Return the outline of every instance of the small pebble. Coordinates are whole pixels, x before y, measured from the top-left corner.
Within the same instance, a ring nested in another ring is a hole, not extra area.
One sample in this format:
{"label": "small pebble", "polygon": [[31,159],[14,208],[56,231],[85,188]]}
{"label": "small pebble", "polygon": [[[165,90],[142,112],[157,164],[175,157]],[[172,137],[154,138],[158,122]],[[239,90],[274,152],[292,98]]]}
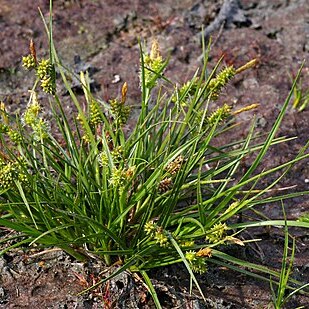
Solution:
{"label": "small pebble", "polygon": [[116,74],[115,76],[114,74],[114,77],[112,81],[113,84],[115,84],[121,81],[121,80],[120,76]]}
{"label": "small pebble", "polygon": [[5,297],[5,292],[3,288],[1,286],[0,288],[0,299]]}

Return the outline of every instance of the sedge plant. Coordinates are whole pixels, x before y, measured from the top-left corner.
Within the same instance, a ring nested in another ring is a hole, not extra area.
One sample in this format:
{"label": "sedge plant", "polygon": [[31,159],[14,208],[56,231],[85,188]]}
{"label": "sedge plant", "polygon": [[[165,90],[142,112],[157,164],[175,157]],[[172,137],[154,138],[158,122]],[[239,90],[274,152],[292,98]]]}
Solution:
{"label": "sedge plant", "polygon": [[[36,81],[29,93],[29,100],[25,113],[13,119],[6,111],[5,105],[1,104],[0,146],[0,181],[1,225],[19,232],[14,247],[35,244],[44,247],[55,246],[61,248],[79,260],[95,258],[103,260],[107,266],[117,265],[114,274],[98,283],[103,283],[123,271],[139,272],[143,277],[158,308],[160,304],[147,272],[151,269],[178,263],[184,263],[193,282],[201,292],[195,273],[206,273],[208,263],[218,264],[268,281],[272,274],[272,282],[277,282],[280,274],[265,267],[234,258],[223,251],[226,244],[245,245],[247,240],[241,240],[238,235],[240,231],[257,226],[294,226],[309,228],[308,222],[288,220],[268,220],[262,216],[253,221],[235,223],[238,215],[262,204],[274,202],[309,193],[305,192],[290,193],[279,196],[269,196],[269,192],[292,167],[296,163],[308,157],[306,144],[294,159],[279,166],[256,173],[268,149],[273,145],[290,140],[284,137],[275,137],[293,92],[298,76],[271,130],[262,141],[254,137],[254,120],[245,139],[214,146],[217,137],[236,128],[231,122],[239,112],[248,112],[258,106],[253,105],[235,111],[228,103],[213,109],[218,97],[226,85],[234,76],[255,65],[255,59],[239,68],[232,66],[222,68],[221,60],[210,72],[207,68],[209,47],[203,44],[204,64],[183,86],[179,87],[163,75],[169,62],[162,55],[157,41],[153,41],[150,53],[141,47],[140,60],[140,115],[128,134],[123,130],[130,114],[130,108],[127,102],[131,86],[124,82],[120,96],[103,103],[90,92],[88,72],[81,72],[79,77],[82,87],[86,104],[82,104],[70,85],[73,73],[64,66],[58,56],[52,36],[52,1],[49,24],[43,19],[49,39],[50,54],[48,59],[37,59],[34,43],[30,43],[30,53],[22,59],[24,67],[36,74]],[[77,112],[73,121],[65,112],[57,88],[60,83],[64,85]],[[53,124],[44,118],[44,111],[38,96],[44,92],[48,98],[53,116]],[[262,179],[280,170],[280,174],[268,187],[256,189]],[[239,168],[242,160],[254,154],[255,158],[250,168],[242,175]],[[1,254],[12,247],[8,246]]]}
{"label": "sedge plant", "polygon": [[[287,224],[284,227],[284,236],[285,234],[282,262],[278,286],[275,288],[271,279],[270,281],[270,286],[272,294],[272,305],[269,306],[269,308],[279,309],[283,308],[290,298],[298,292],[308,287],[309,283],[307,283],[295,289],[290,292],[288,287],[290,279],[292,275],[293,270],[293,266],[295,255],[295,239],[296,238],[292,237],[292,246],[290,250],[289,245],[289,241],[290,237]],[[286,219],[286,215],[283,207],[284,218]],[[296,308],[299,309],[306,308],[302,306]],[[289,251],[291,252],[289,257]]]}
{"label": "sedge plant", "polygon": [[301,79],[296,85],[294,89],[294,96],[292,104],[292,107],[300,112],[304,111],[308,107],[309,101],[309,89],[302,87],[302,84]]}

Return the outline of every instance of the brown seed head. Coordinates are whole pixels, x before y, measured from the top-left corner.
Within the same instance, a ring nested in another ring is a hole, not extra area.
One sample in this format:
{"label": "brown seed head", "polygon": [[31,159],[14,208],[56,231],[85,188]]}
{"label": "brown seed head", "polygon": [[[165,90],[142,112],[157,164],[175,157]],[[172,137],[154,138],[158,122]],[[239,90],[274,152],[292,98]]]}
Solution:
{"label": "brown seed head", "polygon": [[34,42],[31,38],[29,46],[30,52],[30,53],[33,57],[35,61],[36,65],[37,63],[36,51]]}
{"label": "brown seed head", "polygon": [[256,59],[254,59],[248,62],[247,63],[236,70],[236,74],[237,74],[248,69],[256,66],[258,62],[258,60]]}
{"label": "brown seed head", "polygon": [[150,55],[150,59],[154,60],[155,59],[159,58],[160,57],[160,53],[158,41],[155,38],[152,43]]}
{"label": "brown seed head", "polygon": [[122,87],[122,93],[121,91],[122,95],[122,99],[121,100],[122,104],[124,104],[126,100],[127,91],[128,89],[127,82],[125,82]]}
{"label": "brown seed head", "polygon": [[258,108],[260,104],[256,103],[254,104],[252,104],[244,107],[240,109],[233,112],[233,115],[236,115],[246,111],[252,110]]}
{"label": "brown seed head", "polygon": [[201,257],[211,257],[212,255],[212,249],[207,247],[205,248],[203,248],[199,250],[196,254],[196,256]]}

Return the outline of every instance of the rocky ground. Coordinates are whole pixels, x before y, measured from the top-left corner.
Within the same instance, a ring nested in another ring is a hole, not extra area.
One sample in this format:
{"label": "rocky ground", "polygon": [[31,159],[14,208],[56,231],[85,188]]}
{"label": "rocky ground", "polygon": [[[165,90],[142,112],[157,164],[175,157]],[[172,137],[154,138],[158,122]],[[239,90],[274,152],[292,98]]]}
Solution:
{"label": "rocky ground", "polygon": [[[210,67],[223,55],[226,64],[234,64],[237,68],[252,58],[257,58],[260,64],[253,70],[244,73],[228,86],[222,99],[240,107],[248,104],[259,103],[261,107],[256,111],[261,132],[268,130],[273,124],[288,93],[295,75],[303,60],[307,60],[302,73],[302,85],[304,89],[309,88],[309,2],[305,0],[280,0],[266,1],[244,0],[173,1],[117,0],[54,0],[54,37],[58,51],[63,63],[76,71],[89,70],[92,79],[95,95],[105,100],[118,96],[123,82],[127,81],[129,87],[128,100],[131,105],[139,106],[139,53],[138,38],[149,44],[154,37],[158,39],[163,55],[172,55],[166,75],[181,84],[192,76],[197,67],[201,66],[201,49],[200,40],[202,24],[207,36],[212,36],[213,44],[210,55]],[[19,250],[4,254],[0,259],[0,308],[109,308],[108,303],[115,308],[153,308],[146,290],[139,278],[124,274],[110,283],[85,296],[75,295],[107,273],[104,267],[97,262],[81,264],[73,260],[61,251],[51,251],[27,251]],[[0,98],[12,113],[21,112],[27,104],[28,93],[33,81],[31,74],[26,73],[21,66],[21,57],[28,53],[29,39],[34,38],[39,56],[48,55],[47,39],[37,7],[48,17],[49,5],[47,0],[0,0]],[[206,276],[199,278],[208,301],[202,304],[198,295],[188,295],[189,277],[181,265],[164,269],[154,270],[151,274],[164,308],[266,308],[270,301],[270,291],[268,285],[221,268],[212,268]],[[293,157],[308,139],[309,125],[309,108],[301,113],[290,107],[281,128],[280,135],[297,136],[297,141],[275,147],[267,157],[262,168],[281,163]],[[263,237],[264,241],[257,247],[252,246],[235,253],[257,263],[264,263],[273,267],[280,267],[283,244],[282,233],[274,229],[269,232],[259,231],[249,237]],[[308,282],[309,241],[303,230],[295,230],[297,248],[295,266],[295,277]],[[297,185],[297,190],[308,189],[309,161],[300,163],[280,185],[285,186]],[[289,218],[296,218],[309,209],[309,199],[300,198],[285,203]],[[263,209],[269,217],[276,218],[280,215],[281,205],[267,205]],[[297,296],[292,299],[287,308],[309,305],[307,297]],[[233,139],[245,133],[245,125],[228,138]],[[250,120],[251,112],[239,115],[239,121]],[[73,108],[64,95],[65,108],[69,110]],[[9,231],[0,229],[0,236],[8,235]],[[134,116],[139,112],[137,107],[130,121],[134,123]],[[117,303],[111,304],[117,298]]]}

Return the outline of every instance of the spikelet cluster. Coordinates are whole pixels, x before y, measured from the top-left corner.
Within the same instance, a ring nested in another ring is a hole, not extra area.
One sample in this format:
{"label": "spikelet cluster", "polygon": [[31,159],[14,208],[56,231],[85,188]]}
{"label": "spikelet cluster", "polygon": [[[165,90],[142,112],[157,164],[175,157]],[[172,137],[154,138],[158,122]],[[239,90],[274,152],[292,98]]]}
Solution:
{"label": "spikelet cluster", "polygon": [[118,146],[116,147],[111,151],[111,155],[115,164],[118,164],[123,161],[124,157],[123,158],[124,153],[123,148],[122,146]]}
{"label": "spikelet cluster", "polygon": [[3,133],[8,135],[11,142],[15,143],[13,144],[18,144],[22,141],[22,137],[20,133],[16,130],[10,127],[10,123],[8,115],[6,111],[5,105],[4,102],[0,102],[0,133]]}
{"label": "spikelet cluster", "polygon": [[24,114],[23,115],[22,120],[24,124],[29,126],[31,127],[33,131],[33,135],[35,140],[40,140],[44,139],[48,137],[49,127],[48,123],[41,117],[39,117],[39,113],[41,112],[41,105],[40,105],[37,97],[37,93],[34,91],[30,91],[31,95],[31,99]]}
{"label": "spikelet cluster", "polygon": [[10,128],[7,133],[8,133],[8,135],[10,139],[14,144],[18,144],[21,143],[22,139],[21,133],[16,130]]}
{"label": "spikelet cluster", "polygon": [[144,226],[144,231],[145,231],[147,235],[151,235],[154,234],[157,229],[157,224],[156,224],[152,221],[147,222]]}
{"label": "spikelet cluster", "polygon": [[107,152],[103,151],[99,153],[98,156],[98,161],[101,167],[107,167],[109,162],[108,163],[108,158],[106,153]]}
{"label": "spikelet cluster", "polygon": [[37,76],[39,77],[43,91],[50,94],[55,94],[56,89],[55,78],[56,76],[54,66],[51,64],[50,59],[43,59],[38,63],[37,72]]}
{"label": "spikelet cluster", "polygon": [[116,99],[112,99],[111,101],[110,99],[111,112],[114,118],[115,124],[119,127],[120,127],[126,124],[127,121],[130,114],[130,106],[127,106],[122,103],[122,102]]}
{"label": "spikelet cluster", "polygon": [[165,167],[165,170],[169,175],[161,180],[159,184],[159,192],[162,193],[163,193],[171,189],[173,185],[173,181],[172,177],[176,175],[180,170],[185,160],[183,156],[181,155],[180,155],[176,158]]}
{"label": "spikelet cluster", "polygon": [[227,105],[229,104],[224,104],[224,105],[218,108],[206,118],[206,124],[209,126],[213,126],[216,122],[220,123],[222,122],[231,116],[231,106]]}
{"label": "spikelet cluster", "polygon": [[[121,146],[117,146],[110,152],[114,165],[118,166],[123,162],[125,161],[123,147]],[[98,159],[101,166],[108,166],[108,157],[106,151],[101,151],[103,152],[100,152]]]}
{"label": "spikelet cluster", "polygon": [[56,90],[56,75],[54,66],[51,62],[50,59],[43,59],[39,61],[37,60],[36,56],[36,52],[34,43],[31,39],[30,44],[30,54],[22,58],[23,67],[28,70],[35,70],[37,75],[40,80],[40,84],[43,91],[50,94],[55,94]]}
{"label": "spikelet cluster", "polygon": [[162,193],[166,192],[172,188],[173,184],[172,178],[170,177],[166,177],[160,181],[159,186],[159,192]]}
{"label": "spikelet cluster", "polygon": [[186,259],[189,263],[193,272],[194,272],[202,274],[206,272],[207,272],[207,266],[206,259],[204,258],[196,252],[191,250],[185,253],[185,257]]}
{"label": "spikelet cluster", "polygon": [[[150,54],[146,53],[145,55],[144,53],[144,73],[145,83],[146,87],[150,89],[154,87],[156,84],[158,79],[162,73],[162,69],[164,64],[164,62],[159,49],[159,45],[157,40],[153,40]],[[140,69],[143,70],[143,68]]]}
{"label": "spikelet cluster", "polygon": [[165,168],[165,169],[169,174],[174,175],[181,169],[182,163],[183,165],[185,158],[181,155],[174,160],[168,164]]}
{"label": "spikelet cluster", "polygon": [[14,187],[15,181],[18,181],[23,184],[27,182],[27,177],[25,173],[24,172],[24,162],[20,160],[10,161],[4,160],[0,158],[0,190],[6,189],[10,189]]}
{"label": "spikelet cluster", "polygon": [[121,192],[131,179],[135,171],[135,166],[133,166],[126,168],[118,167],[114,167],[111,172],[111,176],[109,181],[110,185],[117,189]]}
{"label": "spikelet cluster", "polygon": [[161,247],[166,247],[169,245],[169,241],[167,235],[167,234],[162,227],[158,226],[157,224],[152,221],[150,221],[146,223],[144,227],[144,230],[148,236],[152,239]]}
{"label": "spikelet cluster", "polygon": [[32,102],[28,105],[26,110],[23,116],[23,120],[26,125],[33,126],[36,122],[38,118],[38,116],[41,110],[41,107],[38,100],[37,95],[35,92],[32,92],[32,100],[29,102]]}
{"label": "spikelet cluster", "polygon": [[0,133],[8,133],[9,131],[9,126],[5,125],[7,124],[0,123]]}
{"label": "spikelet cluster", "polygon": [[130,106],[125,105],[127,95],[128,87],[126,82],[125,82],[122,87],[121,94],[121,100],[115,99],[110,100],[111,112],[114,118],[114,124],[118,127],[125,125],[127,121],[130,114],[131,109]]}
{"label": "spikelet cluster", "polygon": [[219,223],[214,225],[208,232],[206,236],[206,240],[207,240],[211,243],[217,243],[225,239],[226,235],[226,230],[227,232],[228,228],[226,224],[221,222]]}
{"label": "spikelet cluster", "polygon": [[236,72],[235,68],[233,66],[229,66],[224,69],[219,73],[218,73],[216,77],[210,80],[208,87],[211,97],[213,100],[217,99],[219,95],[221,92],[222,88],[226,86],[229,81],[235,76]]}
{"label": "spikelet cluster", "polygon": [[93,100],[92,100],[89,107],[89,120],[91,125],[96,126],[103,123],[103,121],[99,107],[97,102]]}
{"label": "spikelet cluster", "polygon": [[34,56],[30,54],[26,56],[23,56],[22,59],[23,67],[27,69],[27,70],[31,70],[36,68],[37,64],[34,57],[32,57]]}
{"label": "spikelet cluster", "polygon": [[115,167],[112,171],[110,180],[110,184],[115,187],[121,187],[125,185],[125,179],[126,181],[124,169]]}

